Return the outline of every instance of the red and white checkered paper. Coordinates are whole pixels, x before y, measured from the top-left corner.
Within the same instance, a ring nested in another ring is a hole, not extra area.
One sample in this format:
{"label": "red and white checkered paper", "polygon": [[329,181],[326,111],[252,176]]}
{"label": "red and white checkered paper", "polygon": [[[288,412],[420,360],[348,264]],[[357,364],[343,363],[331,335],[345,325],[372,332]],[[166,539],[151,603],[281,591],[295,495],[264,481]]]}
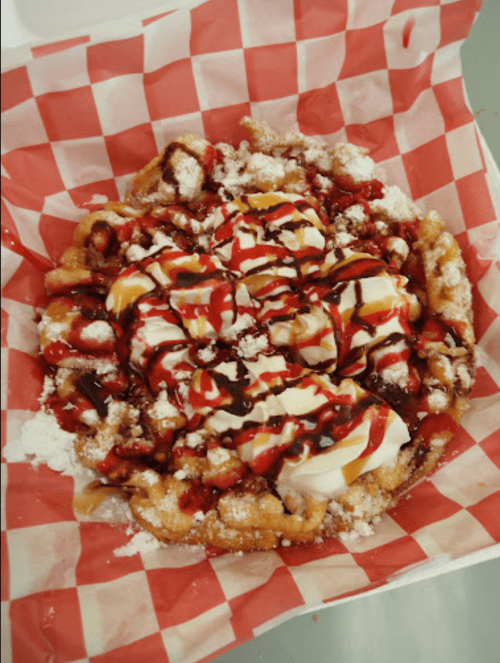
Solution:
{"label": "red and white checkered paper", "polygon": [[130,177],[177,135],[187,132],[234,143],[246,137],[237,122],[246,113],[268,121],[278,132],[295,129],[333,141],[346,140],[368,147],[387,175],[425,209],[438,208],[463,249],[473,287],[477,339],[482,357],[470,409],[436,472],[410,490],[400,504],[383,517],[375,536],[348,542],[336,540],[238,556],[211,549],[188,552],[176,546],[120,559],[112,552],[128,540],[124,529],[76,515],[71,506],[75,481],[41,466],[36,472],[29,463],[2,463],[2,614],[4,635],[14,663],[73,662],[191,663],[207,661],[298,612],[381,586],[396,572],[446,553],[457,555],[480,550],[500,541],[500,271],[495,252],[499,237],[498,172],[480,135],[464,91],[458,51],[481,5],[478,0],[211,0],[191,10],[179,10],[127,26],[128,33],[112,40],[101,32],[21,51],[22,61],[2,75],[3,156],[2,247],[4,283],[2,294],[2,440],[16,440],[22,423],[37,410],[42,378],[32,308],[43,296],[43,273],[32,264],[54,265],[71,241],[76,224],[94,205],[95,193],[113,200],[123,193]]}

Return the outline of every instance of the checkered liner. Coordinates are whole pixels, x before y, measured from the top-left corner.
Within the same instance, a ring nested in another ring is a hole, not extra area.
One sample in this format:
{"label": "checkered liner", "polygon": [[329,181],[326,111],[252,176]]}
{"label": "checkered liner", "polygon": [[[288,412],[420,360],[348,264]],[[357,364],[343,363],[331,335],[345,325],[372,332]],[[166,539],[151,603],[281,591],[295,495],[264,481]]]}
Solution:
{"label": "checkered liner", "polygon": [[32,266],[51,267],[71,241],[75,225],[102,195],[114,200],[123,193],[129,178],[175,136],[187,132],[232,142],[245,138],[237,122],[245,113],[266,120],[279,131],[297,129],[329,140],[347,140],[368,147],[390,182],[398,184],[424,208],[439,208],[463,249],[473,286],[477,337],[482,359],[470,409],[437,470],[383,517],[375,536],[350,542],[332,541],[238,556],[211,549],[190,552],[175,546],[127,558],[114,557],[113,551],[129,539],[122,529],[76,516],[71,506],[75,480],[26,463],[2,463],[2,613],[7,623],[5,635],[15,663],[32,663],[48,659],[58,663],[84,662],[185,663],[209,660],[308,606],[319,606],[378,586],[399,570],[445,553],[462,554],[500,542],[500,386],[500,274],[493,247],[498,239],[498,203],[492,199],[500,181],[465,98],[458,48],[468,33],[481,3],[468,0],[315,0],[212,0],[192,10],[180,10],[140,22],[123,38],[108,40],[100,32],[24,52],[24,63],[2,74],[3,166],[2,251],[5,280],[2,295],[2,440],[16,440],[22,423],[37,410],[42,379],[32,307],[43,301],[43,273]]}

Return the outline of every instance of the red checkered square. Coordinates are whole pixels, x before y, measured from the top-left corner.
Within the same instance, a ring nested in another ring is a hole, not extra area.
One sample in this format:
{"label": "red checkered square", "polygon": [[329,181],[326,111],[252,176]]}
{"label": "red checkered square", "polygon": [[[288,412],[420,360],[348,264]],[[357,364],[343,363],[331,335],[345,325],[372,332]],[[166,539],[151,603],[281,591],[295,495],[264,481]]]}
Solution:
{"label": "red checkered square", "polygon": [[28,463],[13,463],[8,465],[8,484],[6,494],[6,520],[8,529],[13,529],[66,521],[75,521],[75,516],[72,508],[73,490],[73,479],[54,472],[44,465],[40,465],[36,470]]}
{"label": "red checkered square", "polygon": [[297,49],[299,66],[298,77],[299,92],[305,92],[332,84],[338,77],[344,62],[345,48],[345,32],[326,37],[297,43]]}
{"label": "red checkered square", "polygon": [[9,319],[9,315],[2,307],[1,312],[1,334],[0,338],[1,342],[0,344],[2,348],[6,348],[8,343],[7,342],[7,336]]}
{"label": "red checkered square", "polygon": [[363,568],[369,578],[372,582],[385,579],[402,569],[411,565],[425,560],[427,556],[417,542],[410,536],[406,536],[385,545],[363,553],[353,553],[353,557],[358,565]]}
{"label": "red checkered square", "polygon": [[[90,211],[94,211],[100,208],[102,203],[98,197],[106,198],[111,201],[118,199],[118,192],[115,181],[112,179],[97,182],[93,182],[89,184],[70,189],[68,193],[76,207],[83,207]],[[99,202],[92,203],[93,199]]]}
{"label": "red checkered square", "polygon": [[[124,532],[115,527],[110,527],[108,523],[92,522],[80,522],[81,555],[76,566],[76,581],[78,585],[106,582],[143,569],[143,565],[139,555],[128,557],[118,557],[114,555],[114,551],[127,543],[131,539]],[[107,561],[103,565],[103,560]]]}
{"label": "red checkered square", "polygon": [[[46,256],[46,251],[42,241],[38,233],[38,227],[40,216],[39,212],[13,206],[6,201],[4,201],[9,213],[7,217],[7,226],[12,234],[7,233],[11,245],[19,254],[23,254],[23,247],[41,256]],[[13,237],[18,233],[22,248],[19,245],[13,246],[12,242],[16,243]],[[47,263],[47,267],[51,267],[50,261],[43,257],[41,259],[42,263]],[[4,242],[8,238],[4,237]],[[35,258],[34,265],[37,262]]]}
{"label": "red checkered square", "polygon": [[337,132],[344,126],[344,122],[336,84],[331,85],[299,94],[297,109],[297,117],[300,131],[306,135],[331,134]]}
{"label": "red checkered square", "polygon": [[249,101],[244,55],[242,50],[210,54],[192,57],[193,68],[201,111],[220,107],[231,106]]}
{"label": "red checkered square", "polygon": [[102,131],[91,86],[85,86],[77,88],[41,95],[36,98],[41,117],[50,140],[53,141],[86,138],[100,135]]}
{"label": "red checkered square", "polygon": [[333,556],[323,560],[312,560],[304,565],[292,567],[290,571],[307,605],[320,605],[325,601],[346,593],[369,585],[370,581],[364,570],[356,564],[351,554],[334,554]]}
{"label": "red checkered square", "polygon": [[460,77],[434,85],[433,89],[443,117],[446,131],[450,131],[465,124],[469,123],[474,119],[466,101],[464,83],[462,78]]}
{"label": "red checkered square", "polygon": [[98,136],[81,140],[62,141],[52,144],[52,149],[62,178],[67,189],[87,184],[96,180],[102,180],[111,178],[113,174],[107,152],[105,141],[102,136]]}
{"label": "red checkered square", "polygon": [[248,140],[248,132],[239,125],[239,122],[243,116],[250,114],[250,104],[245,103],[232,106],[202,112],[202,118],[204,129],[206,139],[212,143],[225,142],[236,145],[243,140]]}
{"label": "red checkered square", "polygon": [[44,369],[40,357],[34,357],[15,349],[9,349],[8,366],[8,385],[9,387],[7,399],[8,409],[15,409],[35,411],[39,410],[39,404],[38,399],[41,393],[44,375]]}
{"label": "red checkered square", "polygon": [[294,0],[296,35],[297,40],[312,39],[332,35],[346,30],[348,11],[348,4],[347,0],[337,0],[333,6],[331,0]]}
{"label": "red checkered square", "polygon": [[[35,306],[39,304],[41,300],[45,295],[44,280],[44,272],[34,268],[32,263],[27,260],[22,260],[10,279],[3,288],[2,295],[6,298],[31,306]],[[49,269],[53,265],[44,257],[33,254],[33,258],[41,265],[46,265]],[[13,369],[14,380],[17,370]]]}
{"label": "red checkered square", "polygon": [[492,202],[485,176],[485,172],[480,171],[457,180],[456,184],[465,221],[467,228],[473,228],[490,222],[496,220],[496,214]]}
{"label": "red checkered square", "polygon": [[232,599],[229,603],[232,613],[231,623],[237,639],[243,637],[257,627],[277,616],[304,604],[304,600],[289,570],[285,567],[280,567],[273,574],[265,586],[260,587]]}
{"label": "red checkered square", "polygon": [[475,383],[472,389],[471,396],[472,399],[477,398],[482,398],[499,394],[500,388],[496,382],[492,378],[486,369],[482,366],[478,366],[476,370],[476,376]]}
{"label": "red checkered square", "polygon": [[190,44],[191,54],[194,55],[238,49],[242,47],[241,32],[237,0],[213,0],[191,10],[191,33]]}
{"label": "red checkered square", "polygon": [[34,58],[41,58],[48,55],[67,50],[74,47],[91,41],[90,35],[83,35],[81,36],[48,44],[43,44],[39,46],[35,46],[30,49]]}
{"label": "red checkered square", "polygon": [[371,157],[377,162],[394,157],[399,154],[399,149],[394,132],[394,118],[391,116],[365,124],[351,125],[346,126],[347,137],[348,141],[361,146],[368,148]]}
{"label": "red checkered square", "polygon": [[251,101],[262,101],[297,94],[298,90],[297,83],[297,52],[295,42],[245,49],[245,60],[247,75],[249,96]]}
{"label": "red checkered square", "polygon": [[371,72],[358,76],[337,81],[336,86],[344,118],[345,124],[363,124],[392,115],[393,111],[392,100],[387,70],[380,70]]}
{"label": "red checkered square", "polygon": [[1,547],[1,601],[8,601],[10,597],[10,568],[7,541],[7,532],[2,530],[0,539]]}
{"label": "red checkered square", "polygon": [[431,54],[419,65],[410,69],[389,69],[389,81],[394,108],[394,112],[397,113],[408,111],[412,106],[420,94],[431,86],[431,77],[433,58],[433,54]]}
{"label": "red checkered square", "polygon": [[97,83],[92,86],[102,128],[103,134],[113,134],[149,122],[150,118],[143,85],[143,74],[130,74]]}
{"label": "red checkered square", "polygon": [[500,542],[500,520],[499,516],[500,510],[500,491],[497,491],[476,504],[471,506],[467,509],[477,521],[479,521],[486,530],[493,538],[496,542]]}
{"label": "red checkered square", "polygon": [[158,120],[163,118],[195,112],[199,110],[199,105],[191,62],[191,60],[186,58],[172,63],[158,70],[144,75],[144,87],[151,120]]}
{"label": "red checkered square", "polygon": [[158,632],[119,648],[101,655],[94,656],[90,658],[90,663],[168,663],[168,659],[161,634]]}
{"label": "red checkered square", "polygon": [[1,74],[1,85],[2,89],[1,102],[1,113],[26,101],[33,96],[30,80],[27,71],[26,67],[21,67],[5,72]]}
{"label": "red checkered square", "polygon": [[238,5],[240,16],[243,44],[244,48],[249,48],[295,41],[296,37],[295,30],[295,22],[293,0],[275,0],[271,2],[267,0],[238,0]]}
{"label": "red checkered square", "polygon": [[114,176],[119,176],[133,174],[138,171],[153,158],[158,155],[157,147],[153,132],[150,124],[145,124],[114,135],[105,137],[105,141],[109,158]]}
{"label": "red checkered square", "polygon": [[[445,131],[445,125],[436,99],[432,89],[427,89],[422,92],[416,100],[410,110],[404,113],[399,113],[394,116],[394,124],[398,143],[400,148],[403,153],[417,148],[443,135]],[[415,122],[415,117],[419,117],[419,121]]]}
{"label": "red checkered square", "polygon": [[480,443],[480,447],[488,457],[496,466],[500,468],[500,427],[499,429],[486,438]]}
{"label": "red checkered square", "polygon": [[225,598],[215,572],[207,559],[197,564],[172,570],[168,569],[156,569],[148,570],[147,574],[154,606],[158,617],[158,621],[161,629],[181,624],[225,602]]}
{"label": "red checkered square", "polygon": [[[9,530],[7,534],[7,540],[12,571],[10,592],[13,599],[42,591],[60,589],[75,586],[75,568],[80,552],[80,543],[78,523],[74,522],[55,522],[48,526],[23,527]],[[63,555],[64,563],[60,562]]]}
{"label": "red checkered square", "polygon": [[74,222],[44,214],[42,214],[40,218],[39,230],[40,234],[51,260],[57,265],[63,253],[72,243],[76,225]]}
{"label": "red checkered square", "polygon": [[415,487],[392,509],[388,513],[409,535],[425,526],[445,519],[461,510],[460,506],[440,493],[436,488],[431,481],[424,481]]}
{"label": "red checkered square", "polygon": [[300,566],[309,562],[330,557],[334,555],[346,553],[346,548],[342,542],[338,539],[328,538],[319,543],[307,542],[309,543],[288,547],[280,547],[277,552],[288,568],[289,567]]}
{"label": "red checkered square", "polygon": [[421,2],[420,7],[414,10],[397,13],[393,12],[391,17],[386,22],[384,28],[385,43],[387,50],[388,68],[393,69],[411,69],[421,64],[428,55],[434,53],[438,47],[440,39],[439,7],[423,7]]}
{"label": "red checkered square", "polygon": [[[424,3],[420,0],[395,0],[392,10],[393,15],[398,13],[412,9],[417,9],[421,8]],[[428,6],[436,5],[440,6],[440,0],[425,0],[425,5]]]}
{"label": "red checkered square", "polygon": [[[50,144],[42,144],[23,148],[2,156],[2,163],[11,178],[28,191],[32,190],[45,196],[64,190],[64,184],[60,176]],[[36,172],[36,178],[32,174]]]}
{"label": "red checkered square", "polygon": [[[8,202],[17,207],[40,212],[42,210],[44,203],[44,197],[41,195],[29,189],[24,188],[21,184],[6,177],[2,177],[2,195]],[[2,207],[2,224],[4,217],[4,211]],[[2,201],[2,206],[4,205],[3,199]]]}
{"label": "red checkered square", "polygon": [[75,587],[59,590],[47,591],[12,601],[10,609],[12,627],[12,663],[36,663],[47,660],[56,663],[68,663],[86,658],[86,650],[84,645],[78,596]]}
{"label": "red checkered square", "polygon": [[88,657],[96,656],[130,644],[158,632],[158,624],[145,571],[139,571],[108,582],[79,586],[78,590],[83,626],[84,636]]}
{"label": "red checkered square", "polygon": [[384,23],[380,23],[369,27],[352,30],[347,30],[345,38],[346,40],[346,50],[345,54],[344,65],[339,75],[339,79],[349,78],[370,72],[387,68],[387,61],[384,37]]}
{"label": "red checkered square", "polygon": [[440,46],[442,47],[454,42],[465,39],[468,35],[478,9],[478,3],[467,0],[462,0],[441,6],[441,39]]}
{"label": "red checkered square", "polygon": [[448,154],[444,135],[421,146],[414,150],[402,155],[413,199],[418,199],[450,183],[453,179],[453,175],[450,160]]}
{"label": "red checkered square", "polygon": [[87,56],[88,70],[91,82],[94,83],[127,74],[143,73],[144,49],[144,36],[141,34],[131,38],[104,42],[99,44],[91,44],[87,49]]}

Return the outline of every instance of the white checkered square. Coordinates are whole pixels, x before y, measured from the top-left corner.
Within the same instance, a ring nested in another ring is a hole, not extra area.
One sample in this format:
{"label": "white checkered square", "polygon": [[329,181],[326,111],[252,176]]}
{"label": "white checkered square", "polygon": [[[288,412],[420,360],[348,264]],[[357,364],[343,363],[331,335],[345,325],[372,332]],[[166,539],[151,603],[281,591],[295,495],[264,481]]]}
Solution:
{"label": "white checkered square", "polygon": [[[415,8],[394,15],[389,18],[384,27],[384,35],[387,57],[388,69],[410,69],[421,64],[429,54],[435,51],[439,45],[441,36],[440,29],[440,6]],[[409,37],[408,43],[404,45],[404,35],[408,25],[413,25]]]}
{"label": "white checkered square", "polygon": [[403,190],[406,195],[411,196],[411,191],[403,161],[401,156],[396,156],[389,159],[382,161],[377,164],[375,174],[384,184],[391,185],[396,185]]}
{"label": "white checkered square", "polygon": [[86,86],[90,84],[87,63],[87,50],[85,46],[78,46],[40,58],[37,58],[28,63],[27,68],[34,96]]}
{"label": "white checkered square", "polygon": [[337,81],[336,85],[343,114],[346,124],[365,124],[392,115],[393,111],[392,98],[387,70],[378,70],[343,80]]}
{"label": "white checkered square", "polygon": [[228,600],[264,585],[271,577],[278,567],[283,566],[283,559],[274,551],[263,551],[258,553],[250,553],[240,557],[233,555],[223,555],[209,560],[217,576],[225,595]]}
{"label": "white checkered square", "polygon": [[483,169],[483,165],[476,135],[475,123],[471,122],[446,133],[446,140],[454,176],[456,180]]}
{"label": "white checkered square", "polygon": [[380,521],[375,525],[375,534],[368,536],[358,536],[354,538],[345,538],[340,540],[350,553],[363,553],[395,541],[407,534],[405,530],[387,514],[383,514]]}
{"label": "white checkered square", "polygon": [[[483,398],[476,398],[470,401],[470,407],[461,421],[461,425],[476,442],[480,442],[494,432],[499,428],[499,403],[500,399],[497,393]],[[480,349],[486,354],[483,364],[487,367],[488,371],[492,376],[499,376],[498,355],[500,346],[499,342],[500,336],[500,318],[496,318],[487,331],[481,338],[479,344]],[[468,471],[465,475],[470,475]]]}
{"label": "white checkered square", "polygon": [[48,142],[48,137],[37,106],[35,99],[32,98],[12,108],[1,113],[2,153],[29,146],[36,145]]}
{"label": "white checkered square", "polygon": [[143,124],[150,122],[150,118],[144,90],[142,74],[128,74],[93,84],[92,89],[104,135],[112,135]]}
{"label": "white checkered square", "polygon": [[79,222],[87,214],[87,210],[81,208],[76,206],[71,197],[67,191],[61,191],[61,192],[45,197],[42,213],[48,215],[77,222]]}
{"label": "white checkered square", "polygon": [[201,111],[249,102],[249,98],[245,64],[243,50],[237,50],[194,56],[192,60],[193,70]]}
{"label": "white checkered square", "polygon": [[8,385],[8,348],[2,346],[1,351],[1,382],[2,386],[1,393],[1,410],[7,410],[7,390],[4,386]]}
{"label": "white checkered square", "polygon": [[348,4],[348,16],[347,29],[354,29],[363,28],[385,21],[390,14],[395,0],[378,0],[375,2],[368,2],[365,0],[350,0]]}
{"label": "white checkered square", "polygon": [[123,176],[115,177],[114,180],[117,188],[119,200],[123,200],[127,192],[131,190],[133,175],[127,175]]}
{"label": "white checkered square", "polygon": [[231,611],[228,603],[224,603],[183,624],[165,629],[161,632],[170,663],[194,663],[236,640],[230,621],[231,617]]}
{"label": "white checkered square", "polygon": [[362,568],[358,566],[350,554],[339,554],[329,557],[309,562],[297,567],[290,567],[289,569],[306,603],[313,605],[319,605],[324,601],[338,595],[353,591],[369,584],[370,580]]}
{"label": "white checkered square", "polygon": [[404,153],[415,149],[444,134],[445,132],[445,126],[443,117],[434,93],[432,89],[427,89],[420,94],[413,105],[407,112],[394,114],[394,123],[396,138],[401,152]]}
{"label": "white checkered square", "polygon": [[[78,522],[58,522],[53,524],[21,528],[7,531],[7,536],[9,555],[11,567],[16,569],[16,573],[11,574],[11,599],[18,598],[43,591],[72,587],[76,585],[75,569],[81,550]],[[33,496],[33,499],[44,499],[39,497]]]}
{"label": "white checkered square", "polygon": [[39,212],[15,206],[5,199],[4,201],[8,211],[11,215],[16,225],[21,242],[24,246],[48,258],[48,254],[39,233],[39,228],[40,214]]}
{"label": "white checkered square", "polygon": [[345,33],[341,32],[330,36],[301,41],[297,43],[298,66],[298,87],[300,93],[327,86],[337,79],[343,66],[346,50]]}
{"label": "white checkered square", "polygon": [[[15,273],[23,261],[23,257],[6,248],[2,244],[1,249],[1,279],[2,287],[6,284]],[[3,307],[3,300],[2,305]]]}
{"label": "white checkered square", "polygon": [[77,587],[82,617],[84,637],[87,653],[91,657],[128,644],[152,634],[158,630],[158,625],[145,571],[139,571],[115,580],[104,583]]}
{"label": "white checkered square", "polygon": [[37,356],[39,349],[39,341],[37,325],[33,318],[33,307],[14,300],[6,299],[2,302],[3,309],[9,314],[9,323],[7,333],[7,342],[9,347],[24,352],[33,356]]}
{"label": "white checkered square", "polygon": [[191,26],[190,13],[186,11],[176,11],[160,20],[149,25],[144,33],[144,69],[146,73],[155,71],[178,60],[190,57],[190,42]]}
{"label": "white checkered square", "polygon": [[489,268],[481,279],[478,284],[478,288],[490,307],[498,314],[500,315],[500,268],[498,264],[492,263]]}
{"label": "white checkered square", "polygon": [[459,55],[460,43],[455,42],[436,50],[433,61],[431,76],[431,84],[434,85],[450,80],[461,77],[462,75],[461,61]]}
{"label": "white checkered square", "polygon": [[103,180],[110,179],[113,175],[104,138],[100,136],[90,138],[61,141],[52,143],[52,148],[57,165],[65,186],[68,189]]}
{"label": "white checkered square", "polygon": [[461,554],[481,549],[495,543],[493,539],[480,523],[466,510],[462,510],[445,520],[431,524],[414,533],[413,537],[429,557],[435,557],[444,553]]}
{"label": "white checkered square", "polygon": [[417,204],[423,211],[438,210],[444,220],[447,230],[455,235],[465,231],[466,227],[461,206],[456,188],[455,181],[445,186],[418,200]]}
{"label": "white checkered square", "polygon": [[251,116],[257,119],[265,121],[272,127],[284,132],[300,130],[297,119],[297,115],[298,95],[292,95],[287,97],[267,101],[255,102],[251,102]]}
{"label": "white checkered square", "polygon": [[141,555],[144,567],[147,570],[161,568],[181,568],[199,563],[206,559],[206,552],[204,547],[187,546],[177,545],[171,545]]}
{"label": "white checkered square", "polygon": [[243,44],[245,48],[262,46],[296,41],[295,29],[294,6],[293,0],[249,0],[238,0],[241,29]]}
{"label": "white checkered square", "polygon": [[10,601],[1,601],[1,645],[2,659],[3,663],[11,663],[12,648],[11,643],[11,634],[10,611]]}
{"label": "white checkered square", "polygon": [[169,142],[178,137],[184,134],[192,134],[203,137],[205,134],[202,117],[200,112],[191,113],[191,114],[158,120],[152,123],[152,127],[158,150],[159,154]]}
{"label": "white checkered square", "polygon": [[0,489],[1,493],[0,514],[0,526],[2,531],[5,531],[6,527],[5,501],[6,494],[7,480],[7,463],[1,461],[0,468]]}
{"label": "white checkered square", "polygon": [[432,482],[441,493],[450,499],[465,507],[475,504],[498,491],[500,483],[500,470],[488,457],[478,445],[470,448],[443,467],[432,477]]}

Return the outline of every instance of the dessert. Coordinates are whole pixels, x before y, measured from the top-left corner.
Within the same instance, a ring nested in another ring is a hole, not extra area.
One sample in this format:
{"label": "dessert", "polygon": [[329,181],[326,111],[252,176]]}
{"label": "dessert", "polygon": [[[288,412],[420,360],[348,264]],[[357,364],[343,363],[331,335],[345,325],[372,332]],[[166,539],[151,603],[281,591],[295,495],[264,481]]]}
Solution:
{"label": "dessert", "polygon": [[46,274],[46,288],[51,300],[39,322],[40,344],[47,368],[42,407],[56,417],[61,428],[77,434],[76,449],[80,463],[99,472],[105,484],[121,488],[139,525],[163,541],[213,545],[232,550],[264,549],[352,531],[366,533],[377,516],[395,504],[403,491],[434,468],[467,406],[474,373],[474,344],[470,289],[459,247],[435,211],[424,215],[399,189],[376,180],[373,162],[364,149],[344,143],[328,147],[295,131],[280,137],[262,121],[242,119],[251,139],[237,148],[188,135],[176,139],[137,174],[125,201],[108,203],[81,221],[59,267]]}

